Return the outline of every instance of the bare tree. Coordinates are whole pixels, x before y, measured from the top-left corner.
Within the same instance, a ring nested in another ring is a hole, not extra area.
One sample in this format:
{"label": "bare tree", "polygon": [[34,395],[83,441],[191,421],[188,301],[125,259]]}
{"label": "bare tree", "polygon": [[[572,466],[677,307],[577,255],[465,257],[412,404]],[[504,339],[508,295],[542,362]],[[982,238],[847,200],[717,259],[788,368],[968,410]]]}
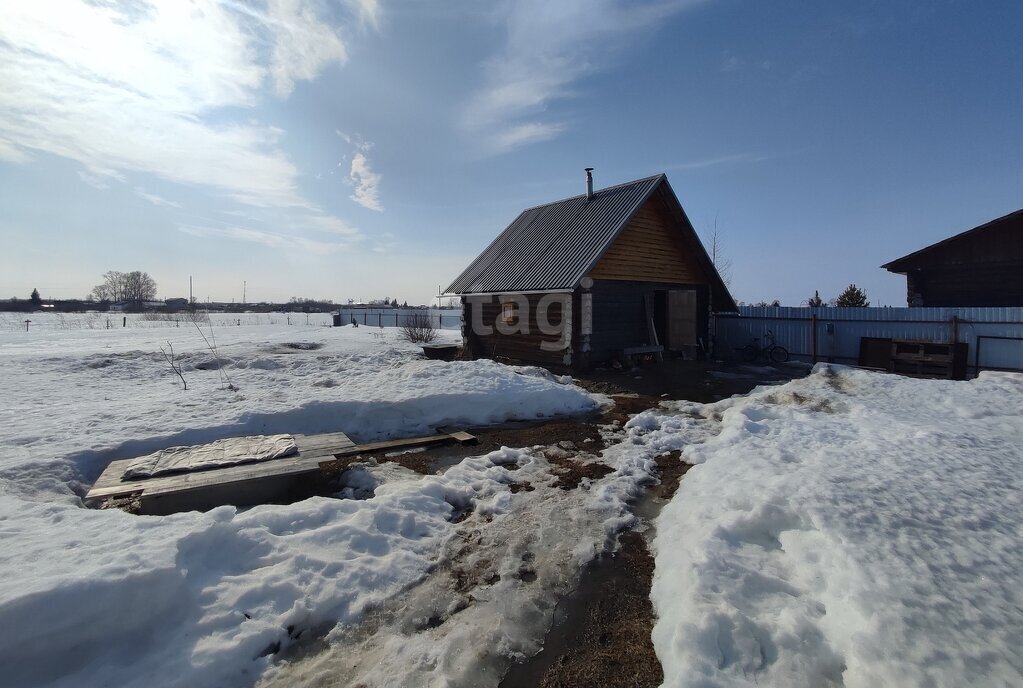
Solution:
{"label": "bare tree", "polygon": [[125,274],[124,300],[135,309],[142,310],[146,302],[155,299],[157,291],[156,283],[148,273],[136,271]]}
{"label": "bare tree", "polygon": [[103,276],[103,283],[94,287],[90,296],[99,301],[123,302],[136,310],[142,310],[146,301],[155,299],[157,291],[157,285],[148,273],[137,271],[126,273],[115,271],[108,271]]}
{"label": "bare tree", "polygon": [[732,260],[724,256],[721,249],[722,245],[722,235],[718,228],[717,217],[715,217],[713,232],[711,238],[711,256],[712,262],[720,277],[727,287],[731,288],[731,276]]}

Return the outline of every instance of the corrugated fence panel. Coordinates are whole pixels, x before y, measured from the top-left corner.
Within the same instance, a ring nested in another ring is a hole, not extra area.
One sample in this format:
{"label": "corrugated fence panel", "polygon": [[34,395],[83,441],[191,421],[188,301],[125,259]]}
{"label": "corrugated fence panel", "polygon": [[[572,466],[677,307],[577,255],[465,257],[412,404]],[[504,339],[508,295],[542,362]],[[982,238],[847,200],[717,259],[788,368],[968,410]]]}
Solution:
{"label": "corrugated fence panel", "polygon": [[339,308],[341,325],[346,325],[355,322],[360,325],[369,326],[398,327],[406,325],[410,316],[414,315],[428,315],[434,327],[441,329],[460,329],[462,313],[460,308],[455,309],[369,308]]}
{"label": "corrugated fence panel", "polygon": [[795,357],[808,360],[812,355],[811,318],[817,316],[817,359],[854,364],[858,358],[861,337],[869,337],[944,342],[952,340],[952,317],[958,318],[957,340],[969,344],[969,365],[990,368],[1023,370],[1023,307],[991,308],[852,308],[758,307],[742,306],[739,315],[721,314],[716,317],[718,350],[728,351],[740,348],[759,338],[761,345],[768,332]]}

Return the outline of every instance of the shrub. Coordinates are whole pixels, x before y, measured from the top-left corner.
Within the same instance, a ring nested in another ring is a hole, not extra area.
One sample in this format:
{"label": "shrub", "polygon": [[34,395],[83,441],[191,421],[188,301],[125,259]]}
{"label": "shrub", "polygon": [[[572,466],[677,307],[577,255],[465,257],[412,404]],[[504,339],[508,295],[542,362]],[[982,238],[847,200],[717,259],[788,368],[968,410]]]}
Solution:
{"label": "shrub", "polygon": [[406,319],[401,329],[401,338],[412,343],[429,343],[435,340],[437,336],[437,332],[428,314],[422,313],[410,314]]}

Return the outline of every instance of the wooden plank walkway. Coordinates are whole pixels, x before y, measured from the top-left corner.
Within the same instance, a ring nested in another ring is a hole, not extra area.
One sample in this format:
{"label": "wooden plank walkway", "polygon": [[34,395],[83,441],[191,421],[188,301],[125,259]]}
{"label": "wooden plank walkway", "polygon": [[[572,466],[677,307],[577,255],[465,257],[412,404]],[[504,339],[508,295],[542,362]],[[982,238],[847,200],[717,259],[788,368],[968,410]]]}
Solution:
{"label": "wooden plank walkway", "polygon": [[459,432],[357,445],[345,434],[340,432],[315,435],[294,435],[299,454],[283,458],[139,480],[125,481],[120,478],[134,459],[125,459],[111,462],[86,495],[85,502],[101,502],[105,500],[138,497],[141,503],[141,514],[164,514],[193,509],[206,509],[223,504],[242,506],[264,502],[284,492],[302,477],[318,472],[322,464],[343,456],[389,449],[399,449],[455,441],[463,444],[476,441],[470,433]]}

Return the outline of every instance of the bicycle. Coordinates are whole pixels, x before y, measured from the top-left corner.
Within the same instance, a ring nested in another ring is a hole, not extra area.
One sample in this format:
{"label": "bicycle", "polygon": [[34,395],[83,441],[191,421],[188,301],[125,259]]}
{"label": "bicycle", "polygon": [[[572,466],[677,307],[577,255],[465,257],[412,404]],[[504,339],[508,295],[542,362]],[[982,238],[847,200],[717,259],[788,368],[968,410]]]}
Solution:
{"label": "bicycle", "polygon": [[754,338],[752,342],[740,349],[741,358],[746,362],[755,362],[763,355],[766,360],[776,363],[781,363],[789,360],[789,354],[787,349],[775,343],[775,339],[771,330],[767,330],[764,339],[764,347],[759,345],[760,338]]}

